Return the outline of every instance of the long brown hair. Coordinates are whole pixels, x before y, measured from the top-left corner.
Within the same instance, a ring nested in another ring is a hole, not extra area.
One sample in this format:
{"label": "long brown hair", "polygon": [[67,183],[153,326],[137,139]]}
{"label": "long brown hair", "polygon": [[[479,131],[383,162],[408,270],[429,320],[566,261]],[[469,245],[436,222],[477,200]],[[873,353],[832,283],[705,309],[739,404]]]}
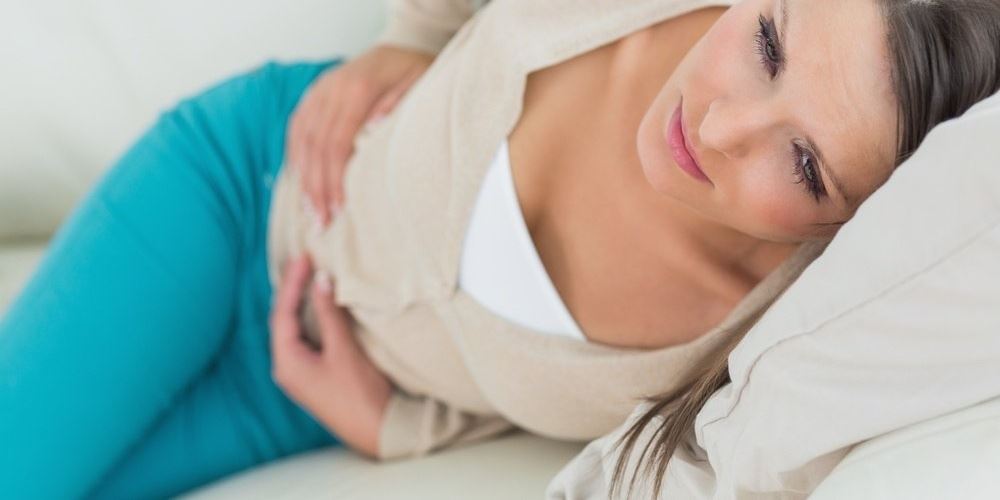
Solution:
{"label": "long brown hair", "polygon": [[[912,155],[929,131],[940,122],[959,116],[974,104],[1000,90],[1000,0],[876,0],[884,17],[891,68],[892,85],[897,101],[897,166]],[[726,340],[685,376],[676,389],[649,399],[652,406],[633,423],[616,443],[619,454],[611,479],[610,497],[620,492],[626,475],[630,472],[629,491],[634,489],[641,474],[653,475],[652,497],[658,497],[669,461],[687,434],[693,429],[696,416],[711,396],[729,381],[728,356],[767,309],[770,303],[728,332]],[[632,471],[627,470],[630,459],[644,430],[656,420],[660,421],[651,438],[642,448]]]}

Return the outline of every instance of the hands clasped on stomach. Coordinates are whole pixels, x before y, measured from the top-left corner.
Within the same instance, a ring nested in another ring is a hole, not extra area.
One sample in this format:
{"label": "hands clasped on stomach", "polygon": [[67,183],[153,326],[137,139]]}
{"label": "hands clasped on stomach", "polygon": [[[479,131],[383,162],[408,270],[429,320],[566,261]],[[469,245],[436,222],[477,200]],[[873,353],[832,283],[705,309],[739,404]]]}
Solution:
{"label": "hands clasped on stomach", "polygon": [[[270,317],[271,335],[272,378],[286,394],[308,411],[324,426],[351,447],[371,457],[378,456],[379,432],[392,389],[390,382],[369,359],[354,336],[349,312],[335,303],[333,288],[326,273],[313,271],[311,257],[306,254],[289,261],[283,272]],[[391,111],[432,62],[434,56],[402,48],[379,46],[342,65],[334,67],[319,76],[305,94],[291,117],[286,140],[286,165],[298,172],[314,224],[321,228],[333,221],[344,202],[343,182],[345,168],[353,152],[355,136],[365,123],[379,119]],[[317,352],[306,343],[299,310],[305,293],[309,293],[319,330],[320,348]]]}

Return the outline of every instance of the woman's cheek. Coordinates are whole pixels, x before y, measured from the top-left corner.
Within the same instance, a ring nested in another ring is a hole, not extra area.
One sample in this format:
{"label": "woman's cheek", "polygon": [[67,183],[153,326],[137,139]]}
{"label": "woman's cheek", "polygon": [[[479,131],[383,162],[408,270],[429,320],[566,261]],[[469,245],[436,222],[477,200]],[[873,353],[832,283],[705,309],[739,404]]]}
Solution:
{"label": "woman's cheek", "polygon": [[763,189],[755,191],[753,202],[749,204],[753,220],[748,222],[762,235],[776,239],[795,238],[802,234],[807,226],[809,211],[802,201],[793,198],[793,193],[784,192],[779,189]]}

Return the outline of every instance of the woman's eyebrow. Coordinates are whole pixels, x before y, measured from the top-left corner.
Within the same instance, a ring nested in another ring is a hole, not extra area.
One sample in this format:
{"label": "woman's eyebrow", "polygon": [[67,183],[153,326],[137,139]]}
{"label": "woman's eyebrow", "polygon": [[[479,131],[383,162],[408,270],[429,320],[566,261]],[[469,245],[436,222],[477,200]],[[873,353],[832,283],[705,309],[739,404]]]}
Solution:
{"label": "woman's eyebrow", "polygon": [[787,38],[787,28],[789,21],[789,13],[788,9],[787,0],[779,0],[779,10],[781,14],[779,26],[779,35],[782,45]]}
{"label": "woman's eyebrow", "polygon": [[[826,161],[818,145],[810,138],[806,136],[806,141],[810,149],[816,154],[818,165],[824,176],[830,180],[847,206],[850,206],[852,198],[845,189],[843,184]],[[779,41],[785,54],[787,55],[787,33],[791,18],[788,4],[788,0],[779,0],[780,23],[778,23],[779,35]],[[787,69],[789,61],[786,56],[784,63]]]}

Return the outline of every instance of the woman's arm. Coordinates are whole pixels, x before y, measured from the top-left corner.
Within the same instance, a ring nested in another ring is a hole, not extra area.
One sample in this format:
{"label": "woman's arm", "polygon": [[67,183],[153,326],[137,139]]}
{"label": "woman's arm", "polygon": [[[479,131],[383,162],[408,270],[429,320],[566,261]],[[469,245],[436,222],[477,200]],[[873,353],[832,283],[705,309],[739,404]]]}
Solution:
{"label": "woman's arm", "polygon": [[[323,425],[354,449],[372,458],[384,459],[419,456],[444,447],[488,438],[514,428],[500,416],[475,414],[459,410],[433,398],[411,396],[394,389],[391,383],[369,359],[353,335],[351,318],[346,310],[335,304],[332,286],[320,275],[308,286],[314,273],[307,255],[290,261],[285,270],[276,297],[271,319],[272,371],[275,382],[293,399],[305,408]],[[298,312],[304,288],[309,288],[321,345],[320,352],[314,351],[301,336],[304,332]]]}
{"label": "woman's arm", "polygon": [[343,180],[346,165],[353,154],[356,135],[365,124],[390,113],[430,65],[437,54],[485,0],[394,0],[387,27],[370,50],[320,76],[303,97],[290,120],[286,142],[286,162],[289,167],[300,171],[302,186],[317,220],[317,230],[330,223],[344,203]]}
{"label": "woman's arm", "polygon": [[378,457],[382,459],[417,457],[448,447],[484,440],[514,429],[514,425],[501,417],[494,415],[481,415],[459,410],[431,397],[415,397],[396,391],[392,396],[385,412],[380,432],[380,443]]}

